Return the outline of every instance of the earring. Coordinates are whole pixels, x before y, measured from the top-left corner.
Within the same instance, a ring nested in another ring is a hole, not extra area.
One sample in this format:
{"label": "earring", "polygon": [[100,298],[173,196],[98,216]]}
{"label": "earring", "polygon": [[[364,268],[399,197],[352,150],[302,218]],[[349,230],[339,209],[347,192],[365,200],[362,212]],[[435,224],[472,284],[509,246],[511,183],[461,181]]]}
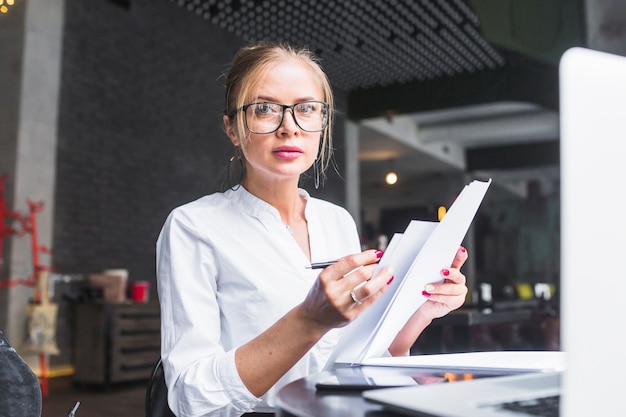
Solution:
{"label": "earring", "polygon": [[315,159],[314,164],[313,162],[313,167],[314,183],[315,189],[319,189],[319,185],[320,181],[319,174],[318,159]]}
{"label": "earring", "polygon": [[[227,187],[235,192],[240,187],[243,179],[244,171],[244,167],[243,160],[240,147],[235,147],[234,150],[233,156],[230,158],[226,168],[226,173]],[[233,170],[237,170],[239,179],[233,184],[231,180],[231,173]],[[237,161],[238,163],[233,169],[233,161]]]}

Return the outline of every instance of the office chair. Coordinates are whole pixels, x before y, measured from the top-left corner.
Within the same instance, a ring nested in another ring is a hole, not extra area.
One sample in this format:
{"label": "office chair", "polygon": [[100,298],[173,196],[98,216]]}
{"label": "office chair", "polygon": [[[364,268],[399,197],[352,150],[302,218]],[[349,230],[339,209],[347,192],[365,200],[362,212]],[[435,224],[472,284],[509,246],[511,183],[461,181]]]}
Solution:
{"label": "office chair", "polygon": [[23,359],[10,344],[4,333],[0,330],[0,416],[40,417],[42,409],[42,392],[37,377]]}
{"label": "office chair", "polygon": [[168,393],[165,381],[164,372],[161,358],[159,358],[153,370],[147,386],[145,406],[145,417],[176,417],[169,407],[167,400],[167,395]]}

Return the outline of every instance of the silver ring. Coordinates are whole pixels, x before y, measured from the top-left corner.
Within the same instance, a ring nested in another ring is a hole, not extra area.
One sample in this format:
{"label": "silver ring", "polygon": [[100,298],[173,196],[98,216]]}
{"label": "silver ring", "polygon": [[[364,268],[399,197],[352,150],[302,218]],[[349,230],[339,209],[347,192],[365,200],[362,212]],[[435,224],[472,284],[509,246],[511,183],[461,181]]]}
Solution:
{"label": "silver ring", "polygon": [[358,299],[358,297],[356,295],[354,290],[353,289],[350,293],[350,295],[354,303],[359,304],[359,305],[362,304],[362,301]]}

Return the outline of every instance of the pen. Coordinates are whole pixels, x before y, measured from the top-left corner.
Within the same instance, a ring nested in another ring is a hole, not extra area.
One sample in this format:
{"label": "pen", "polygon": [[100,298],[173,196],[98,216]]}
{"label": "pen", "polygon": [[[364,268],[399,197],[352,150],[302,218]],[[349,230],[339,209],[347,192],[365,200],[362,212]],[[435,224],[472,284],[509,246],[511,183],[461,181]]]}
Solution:
{"label": "pen", "polygon": [[327,267],[337,262],[337,260],[335,260],[331,261],[319,262],[311,263],[311,265],[306,267],[308,269],[322,269]]}

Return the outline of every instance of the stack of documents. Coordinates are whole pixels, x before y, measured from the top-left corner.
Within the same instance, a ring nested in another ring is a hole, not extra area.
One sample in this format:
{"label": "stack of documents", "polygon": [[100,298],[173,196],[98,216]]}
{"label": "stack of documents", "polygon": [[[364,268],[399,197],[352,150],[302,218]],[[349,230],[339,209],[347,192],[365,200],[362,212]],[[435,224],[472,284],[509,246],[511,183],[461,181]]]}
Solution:
{"label": "stack of documents", "polygon": [[374,274],[390,264],[394,266],[394,279],[387,290],[378,300],[344,329],[341,337],[325,368],[329,369],[336,363],[360,363],[370,358],[383,356],[396,335],[412,315],[427,300],[421,294],[426,284],[441,280],[440,271],[451,264],[484,197],[491,181],[475,181],[466,185],[440,222],[421,221],[415,220],[411,221],[404,233],[394,234]]}
{"label": "stack of documents", "polygon": [[564,371],[566,367],[566,360],[565,353],[560,351],[490,351],[488,352],[451,353],[440,354],[399,357],[383,357],[366,359],[360,364],[372,366],[395,367],[409,367],[435,369],[452,370],[456,372],[466,372],[489,371],[510,373],[525,372],[553,372]]}

